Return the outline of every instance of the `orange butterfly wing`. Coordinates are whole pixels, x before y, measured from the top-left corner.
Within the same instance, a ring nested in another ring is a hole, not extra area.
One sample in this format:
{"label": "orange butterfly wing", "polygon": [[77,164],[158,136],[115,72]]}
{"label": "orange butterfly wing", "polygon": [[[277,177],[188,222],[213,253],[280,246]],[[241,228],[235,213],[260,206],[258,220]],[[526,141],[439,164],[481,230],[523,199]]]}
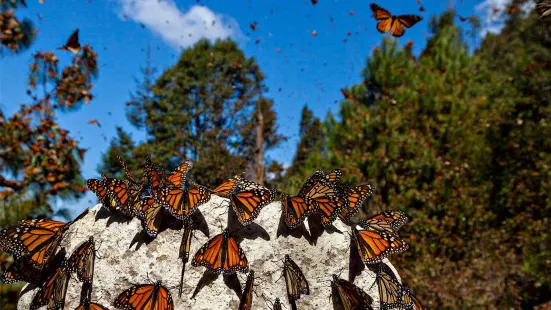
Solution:
{"label": "orange butterfly wing", "polygon": [[162,220],[162,214],[161,212],[162,208],[161,204],[157,203],[154,199],[148,198],[140,201],[139,211],[137,215],[141,222],[144,230],[148,235],[152,237],[156,237],[158,233]]}
{"label": "orange butterfly wing", "polygon": [[228,198],[228,194],[234,190],[234,189],[243,179],[242,175],[235,175],[234,177],[224,182],[217,187],[213,190],[212,191],[215,195],[226,198]]}
{"label": "orange butterfly wing", "polygon": [[383,231],[363,230],[352,229],[353,233],[352,236],[361,257],[365,264],[374,264],[379,263],[391,253],[399,253],[407,250],[409,246],[395,234],[389,234]]}
{"label": "orange butterfly wing", "polygon": [[155,285],[149,284],[136,285],[121,293],[114,302],[114,306],[118,308],[132,310],[148,310],[152,309],[157,310],[174,310],[173,301],[170,293],[158,280]]}
{"label": "orange butterfly wing", "polygon": [[226,229],[223,233],[216,236],[211,239],[197,251],[192,261],[192,266],[204,266],[210,271],[216,273],[232,273],[239,271],[244,273],[248,272],[248,263],[244,253],[235,240]]}
{"label": "orange butterfly wing", "polygon": [[296,196],[292,197],[286,194],[282,194],[281,199],[282,208],[284,216],[285,221],[288,227],[292,229],[296,228],[303,222],[305,218],[312,214],[316,210],[317,206],[316,201],[308,197],[303,198]]}
{"label": "orange butterfly wing", "polygon": [[173,185],[179,188],[185,185],[186,180],[186,176],[188,172],[192,167],[193,166],[191,162],[190,161],[186,161],[183,163],[173,171],[171,173],[167,178]]}
{"label": "orange butterfly wing", "polygon": [[87,301],[82,305],[81,305],[74,310],[109,310],[109,309],[99,304]]}
{"label": "orange butterfly wing", "polygon": [[82,282],[88,283],[92,283],[93,279],[93,275],[95,258],[95,245],[94,238],[90,237],[88,241],[85,242],[81,245],[73,252],[68,261],[68,271],[77,273],[78,279]]}
{"label": "orange butterfly wing", "polygon": [[66,261],[64,261],[39,289],[39,290],[33,298],[30,308],[31,310],[35,310],[43,306],[48,305],[48,309],[59,309],[63,308],[67,288],[69,280],[69,274],[66,267]]}
{"label": "orange butterfly wing", "polygon": [[405,33],[405,29],[403,25],[395,19],[393,19],[391,25],[390,29],[390,33],[395,37],[400,37]]}
{"label": "orange butterfly wing", "polygon": [[234,189],[230,195],[231,205],[242,225],[249,225],[258,215],[263,207],[267,205],[273,201],[275,197],[275,190],[270,190],[263,186],[250,181],[243,181]]}
{"label": "orange butterfly wing", "polygon": [[391,13],[385,9],[378,5],[374,3],[373,2],[370,6],[374,14],[374,17],[378,22],[376,27],[379,32],[384,33],[388,32],[390,30],[392,22],[393,22],[393,17]]}
{"label": "orange butterfly wing", "polygon": [[354,187],[350,187],[347,185],[343,185],[341,188],[342,194],[346,196],[347,202],[343,207],[339,213],[339,218],[344,221],[349,221],[354,214],[358,212],[364,200],[372,194],[375,190],[375,186],[370,184],[364,184]]}
{"label": "orange butterfly wing", "polygon": [[240,303],[238,309],[241,310],[250,310],[252,307],[253,292],[254,284],[254,272],[252,269],[249,273],[245,287],[240,299]]}

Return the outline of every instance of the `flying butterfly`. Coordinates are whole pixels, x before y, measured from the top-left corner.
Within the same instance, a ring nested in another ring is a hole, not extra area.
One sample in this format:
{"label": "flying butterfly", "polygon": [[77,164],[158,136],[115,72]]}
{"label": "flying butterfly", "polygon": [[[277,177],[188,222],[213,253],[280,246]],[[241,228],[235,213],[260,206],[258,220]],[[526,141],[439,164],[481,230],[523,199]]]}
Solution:
{"label": "flying butterfly", "polygon": [[393,15],[388,11],[375,3],[371,3],[370,6],[374,14],[374,17],[378,22],[376,27],[379,32],[384,33],[389,32],[395,37],[400,37],[406,32],[404,27],[409,28],[416,24],[418,22],[422,20],[422,17],[415,15],[399,15],[397,16]]}
{"label": "flying butterfly", "polygon": [[40,288],[34,297],[31,303],[30,309],[34,310],[47,305],[47,310],[59,309],[63,309],[65,301],[65,298],[69,280],[69,273],[67,269],[67,262],[63,261],[55,271],[40,287]]}
{"label": "flying butterfly", "polygon": [[259,184],[245,180],[241,180],[227,195],[230,200],[231,205],[237,216],[240,223],[245,226],[253,222],[259,214],[262,209],[273,201],[275,197],[275,190],[271,190]]}
{"label": "flying butterfly", "polygon": [[208,271],[215,273],[231,274],[238,271],[244,273],[248,273],[248,262],[245,254],[237,242],[227,228],[223,233],[217,235],[212,238],[197,251],[192,261],[192,266],[196,267],[201,266],[206,267]]}
{"label": "flying butterfly", "polygon": [[192,230],[192,222],[189,218],[184,221],[184,230],[182,239],[179,251],[179,257],[182,261],[182,268],[180,284],[179,289],[179,297],[181,298],[182,293],[183,289],[183,282],[185,271],[185,266],[189,259],[189,253],[191,244]]}
{"label": "flying butterfly", "polygon": [[73,52],[71,53],[77,54],[80,52],[81,46],[79,42],[79,29],[76,29],[71,35],[67,41],[66,44],[59,48],[57,49]]}
{"label": "flying butterfly", "polygon": [[243,292],[240,299],[240,303],[238,309],[241,310],[248,310],[252,309],[253,290],[254,288],[254,272],[255,271],[251,270],[248,275],[244,291]]}
{"label": "flying butterfly", "polygon": [[337,275],[333,274],[333,279],[331,283],[332,291],[332,297],[336,302],[342,306],[344,310],[370,310],[374,309],[371,306],[373,302],[372,298],[360,288],[349,281],[342,279],[338,278]]}
{"label": "flying butterfly", "polygon": [[309,287],[308,282],[299,266],[291,259],[289,255],[285,255],[284,266],[284,276],[286,283],[287,294],[288,294],[290,300],[295,300],[300,299],[300,295],[309,295]]}
{"label": "flying butterfly", "polygon": [[409,248],[408,244],[401,240],[393,227],[397,223],[388,222],[385,218],[378,214],[363,222],[360,222],[356,228],[352,228],[352,238],[354,241],[361,257],[365,264],[374,264],[380,262],[390,254],[403,252]]}
{"label": "flying butterfly", "polygon": [[86,300],[83,304],[79,305],[75,310],[109,310],[109,309],[99,304],[91,302],[88,300]]}
{"label": "flying butterfly", "polygon": [[142,284],[130,287],[130,288],[120,294],[115,300],[113,305],[117,308],[127,310],[174,310],[173,300],[169,290],[161,284],[161,281],[158,281],[154,284]]}
{"label": "flying butterfly", "polygon": [[345,204],[341,210],[338,215],[341,220],[346,221],[350,221],[351,217],[356,214],[359,210],[364,200],[368,197],[372,195],[375,190],[375,186],[370,184],[364,184],[353,187],[351,187],[347,184],[340,185],[340,188],[342,193],[347,200],[348,203]]}
{"label": "flying butterfly", "polygon": [[93,281],[94,266],[96,253],[94,237],[90,236],[88,240],[81,244],[71,255],[68,261],[68,271],[77,273],[78,279],[82,282],[88,283],[92,283]]}
{"label": "flying butterfly", "polygon": [[539,17],[542,18],[549,17],[547,16],[551,15],[551,0],[545,0],[538,2],[535,7],[535,10]]}

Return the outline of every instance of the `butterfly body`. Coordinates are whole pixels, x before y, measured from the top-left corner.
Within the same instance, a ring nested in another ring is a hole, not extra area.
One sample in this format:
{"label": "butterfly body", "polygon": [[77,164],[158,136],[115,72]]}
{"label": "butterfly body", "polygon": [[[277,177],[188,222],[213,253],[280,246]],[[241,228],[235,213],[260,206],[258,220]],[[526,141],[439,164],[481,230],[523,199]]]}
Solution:
{"label": "butterfly body", "polygon": [[388,11],[380,6],[374,3],[373,2],[370,6],[374,14],[374,17],[378,22],[376,27],[379,32],[384,33],[389,32],[395,37],[401,37],[405,32],[405,28],[410,28],[418,22],[422,20],[422,17],[415,15],[393,15]]}

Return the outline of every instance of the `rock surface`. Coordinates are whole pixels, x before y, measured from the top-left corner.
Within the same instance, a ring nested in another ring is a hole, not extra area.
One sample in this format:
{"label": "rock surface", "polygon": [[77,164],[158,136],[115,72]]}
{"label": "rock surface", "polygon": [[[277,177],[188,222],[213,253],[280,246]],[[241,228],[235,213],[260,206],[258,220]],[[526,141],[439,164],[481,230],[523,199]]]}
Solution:
{"label": "rock surface", "polygon": [[[333,309],[333,303],[329,297],[331,293],[330,281],[333,273],[344,279],[354,278],[354,283],[372,296],[374,309],[379,309],[379,295],[374,272],[363,265],[356,253],[351,253],[349,227],[338,220],[324,232],[314,219],[294,230],[288,230],[281,217],[281,205],[279,201],[274,202],[264,208],[254,223],[241,229],[226,199],[213,196],[209,202],[199,207],[200,211],[193,215],[193,220],[198,229],[194,231],[189,261],[186,265],[182,298],[178,298],[178,289],[182,265],[178,253],[183,231],[177,221],[153,239],[144,234],[139,219],[128,219],[119,214],[113,214],[98,205],[89,211],[87,215],[73,224],[60,245],[65,248],[67,257],[90,236],[94,236],[98,250],[95,266],[92,300],[112,309],[114,299],[123,291],[134,284],[149,283],[159,280],[171,291],[175,309],[237,309],[242,288],[246,281],[246,274],[219,276],[206,272],[205,267],[191,267],[191,261],[195,253],[208,239],[220,233],[227,225],[237,238],[247,257],[250,269],[255,271],[255,293],[253,297],[253,309],[271,309],[274,298],[279,298],[289,308],[282,270],[284,255],[289,254],[302,270],[310,284],[310,295],[302,297],[296,302],[298,309]],[[73,273],[70,280],[65,303],[65,309],[75,309],[79,303],[82,284]],[[22,289],[17,309],[28,309],[37,288],[28,285]],[[398,277],[396,270],[386,261]]]}

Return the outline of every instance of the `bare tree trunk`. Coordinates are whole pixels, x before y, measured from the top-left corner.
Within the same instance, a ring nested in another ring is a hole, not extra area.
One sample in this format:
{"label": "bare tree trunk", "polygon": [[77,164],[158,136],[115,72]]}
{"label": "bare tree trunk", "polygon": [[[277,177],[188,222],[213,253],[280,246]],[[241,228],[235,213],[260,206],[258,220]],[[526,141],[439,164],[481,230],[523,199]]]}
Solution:
{"label": "bare tree trunk", "polygon": [[256,104],[257,123],[256,126],[256,145],[255,156],[256,178],[256,183],[264,185],[264,135],[263,137],[264,126],[262,110],[262,98],[259,99]]}

